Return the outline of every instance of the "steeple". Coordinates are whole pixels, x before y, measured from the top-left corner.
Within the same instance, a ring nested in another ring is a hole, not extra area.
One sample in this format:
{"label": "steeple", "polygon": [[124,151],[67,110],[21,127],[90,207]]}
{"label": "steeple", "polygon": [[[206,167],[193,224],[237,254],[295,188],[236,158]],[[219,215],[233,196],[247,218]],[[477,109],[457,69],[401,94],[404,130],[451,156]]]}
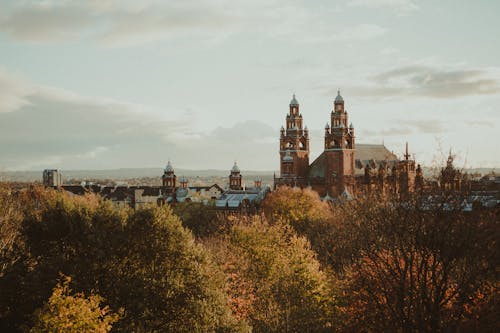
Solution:
{"label": "steeple", "polygon": [[242,190],[242,185],[241,187],[242,181],[242,177],[240,173],[240,170],[238,166],[236,160],[230,172],[229,179],[229,188],[232,190]]}
{"label": "steeple", "polygon": [[406,146],[405,153],[404,158],[405,156],[405,160],[409,160],[410,155],[409,154],[408,146],[408,142],[406,142]]}
{"label": "steeple", "polygon": [[331,113],[331,126],[327,123],[325,127],[325,149],[354,149],[354,128],[352,122],[348,127],[348,115],[344,108],[344,99],[340,94],[340,90],[339,90],[334,102],[334,108]]}
{"label": "steeple", "polygon": [[340,89],[338,89],[336,99],[335,97],[335,102],[334,102],[335,104],[342,103],[343,105],[344,101],[343,98],[340,94]]}
{"label": "steeple", "polygon": [[184,176],[182,176],[180,180],[180,184],[181,188],[187,188],[188,186],[187,187],[188,183],[188,179]]}
{"label": "steeple", "polygon": [[170,193],[174,191],[176,186],[176,177],[173,166],[172,165],[170,160],[169,160],[164,170],[164,174],[162,176],[162,183],[164,188],[167,193]]}
{"label": "steeple", "polygon": [[348,123],[348,115],[344,108],[344,100],[338,89],[334,102],[333,109],[330,114],[330,125],[328,122],[325,127],[324,142],[325,165],[324,178],[327,185],[325,191],[335,196],[340,196],[343,192],[352,193],[354,186],[354,156],[355,144],[354,125]]}
{"label": "steeple", "polygon": [[309,131],[303,124],[303,117],[300,111],[300,106],[295,93],[293,94],[289,106],[289,112],[286,116],[286,125],[280,131],[280,165],[281,177],[294,178],[306,178],[309,165]]}

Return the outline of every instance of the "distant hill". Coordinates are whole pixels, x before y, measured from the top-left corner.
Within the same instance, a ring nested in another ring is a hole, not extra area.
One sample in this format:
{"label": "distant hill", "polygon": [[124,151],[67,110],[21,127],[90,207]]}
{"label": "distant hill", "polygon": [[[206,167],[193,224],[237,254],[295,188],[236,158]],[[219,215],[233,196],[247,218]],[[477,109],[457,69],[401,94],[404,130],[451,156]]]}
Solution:
{"label": "distant hill", "polygon": [[[74,179],[80,179],[84,180],[91,179],[97,180],[102,179],[121,180],[137,178],[151,178],[160,177],[163,173],[163,169],[159,168],[122,168],[120,169],[96,170],[61,170],[63,180]],[[31,182],[42,181],[42,170],[38,171],[0,171],[0,181]],[[225,177],[229,175],[229,170],[217,170],[213,169],[201,170],[179,169],[175,169],[176,176],[197,177]],[[274,171],[258,171],[242,170],[242,176],[252,178],[257,176],[268,179],[273,177]],[[276,171],[277,175],[280,172]]]}
{"label": "distant hill", "polygon": [[[97,170],[61,170],[63,176],[63,180],[75,179],[86,180],[112,180],[119,181],[128,179],[149,178],[160,178],[163,172],[162,168],[123,168],[119,169]],[[27,182],[31,182],[42,181],[42,170],[38,171],[0,171],[0,181]],[[175,169],[176,176],[185,176],[189,178],[202,177],[200,178],[217,177],[227,177],[229,174],[229,170],[223,170],[209,169],[203,170]],[[247,181],[259,176],[266,182],[272,181],[274,172],[279,176],[279,171],[260,171],[242,170],[241,172]],[[500,168],[473,168],[462,170],[468,173],[478,173],[483,175],[494,171],[499,172]],[[429,177],[432,173],[431,168],[424,167],[424,174]]]}

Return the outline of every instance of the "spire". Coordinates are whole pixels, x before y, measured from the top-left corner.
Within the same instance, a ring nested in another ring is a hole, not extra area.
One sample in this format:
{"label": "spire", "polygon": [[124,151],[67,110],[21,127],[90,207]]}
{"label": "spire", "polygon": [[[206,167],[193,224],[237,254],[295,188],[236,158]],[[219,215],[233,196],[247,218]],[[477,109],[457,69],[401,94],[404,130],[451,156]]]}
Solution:
{"label": "spire", "polygon": [[338,89],[336,98],[335,99],[335,103],[342,102],[344,102],[343,98],[340,94],[340,89]]}
{"label": "spire", "polygon": [[299,106],[299,104],[296,98],[296,96],[294,92],[291,102],[290,100],[290,106]]}
{"label": "spire", "polygon": [[409,153],[408,146],[408,142],[406,142],[405,157],[406,160],[408,160],[410,156]]}
{"label": "spire", "polygon": [[240,170],[238,166],[237,167],[237,162],[235,159],[234,164],[231,170],[233,172],[240,172]]}
{"label": "spire", "polygon": [[172,165],[170,159],[169,159],[166,168],[165,166],[165,171],[168,172],[174,172],[173,166]]}

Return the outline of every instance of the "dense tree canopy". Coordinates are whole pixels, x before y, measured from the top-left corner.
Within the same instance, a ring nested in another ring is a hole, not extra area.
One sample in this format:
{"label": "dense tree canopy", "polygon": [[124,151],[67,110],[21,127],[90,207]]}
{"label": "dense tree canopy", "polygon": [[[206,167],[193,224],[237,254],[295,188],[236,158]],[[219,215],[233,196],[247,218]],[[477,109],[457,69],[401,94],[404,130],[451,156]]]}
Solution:
{"label": "dense tree canopy", "polygon": [[305,238],[297,236],[291,228],[283,224],[269,225],[259,219],[251,219],[245,224],[234,225],[224,241],[218,240],[211,248],[217,252],[217,257],[222,263],[228,277],[229,291],[233,299],[234,312],[249,320],[255,332],[322,332],[332,329],[334,299],[326,275],[322,271],[314,253]]}
{"label": "dense tree canopy", "polygon": [[[495,332],[499,330],[499,227],[498,209],[476,209],[471,212],[463,212],[460,198],[418,196],[401,198],[383,196],[361,197],[351,201],[332,204],[322,203],[317,194],[308,190],[282,188],[268,195],[263,204],[264,214],[249,217],[236,214],[219,215],[210,207],[192,202],[171,207],[148,206],[137,210],[115,207],[95,196],[74,196],[53,190],[34,187],[19,192],[0,186],[0,332],[57,331],[61,325],[77,331],[116,332],[453,332]],[[60,281],[61,274],[69,278]]]}
{"label": "dense tree canopy", "polygon": [[[74,290],[88,294],[95,291],[105,298],[112,309],[124,308],[123,319],[113,327],[113,331],[158,332],[181,332],[188,331],[205,332],[245,330],[245,325],[236,321],[231,313],[223,286],[222,273],[213,265],[201,246],[195,242],[190,232],[183,228],[180,221],[168,207],[150,207],[136,211],[117,209],[93,196],[73,197],[59,192],[34,189],[23,195],[22,216],[3,216],[17,221],[22,241],[26,244],[20,259],[9,265],[0,278],[0,324],[3,331],[17,331],[30,324],[32,312],[43,305],[49,297],[61,273],[71,277]],[[2,264],[9,262],[9,258],[2,257]]]}

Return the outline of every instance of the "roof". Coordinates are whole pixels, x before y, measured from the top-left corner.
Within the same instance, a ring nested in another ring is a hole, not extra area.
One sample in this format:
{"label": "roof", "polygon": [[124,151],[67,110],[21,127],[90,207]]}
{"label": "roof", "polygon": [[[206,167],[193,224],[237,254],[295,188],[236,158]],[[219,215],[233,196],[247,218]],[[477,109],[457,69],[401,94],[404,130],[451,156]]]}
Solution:
{"label": "roof", "polygon": [[292,100],[290,102],[290,106],[299,106],[299,104],[296,98],[295,94],[293,94]]}
{"label": "roof", "polygon": [[[373,168],[381,164],[385,164],[392,165],[399,160],[396,155],[391,152],[382,144],[356,144],[356,148],[354,153],[355,163],[355,174],[363,174],[365,165],[369,165]],[[312,178],[318,178],[316,177],[324,178],[326,170],[326,156],[324,152],[312,162],[309,169],[309,177]]]}
{"label": "roof", "polygon": [[215,201],[216,208],[238,208],[243,201],[247,199],[249,203],[258,203],[262,201],[268,192],[270,188],[265,188],[261,189],[241,190],[229,190],[224,193],[219,199]]}
{"label": "roof", "polygon": [[153,196],[157,197],[160,196],[161,192],[161,188],[159,187],[144,186],[144,187],[138,188],[143,190],[141,197],[142,196]]}
{"label": "roof", "polygon": [[233,172],[240,172],[240,170],[238,166],[237,167],[237,162],[235,161],[233,166],[231,170]]}
{"label": "roof", "polygon": [[165,171],[168,172],[174,172],[173,165],[172,167],[171,163],[169,159],[167,166],[165,167]]}
{"label": "roof", "polygon": [[202,190],[208,191],[213,188],[214,188],[221,192],[225,192],[224,191],[218,184],[212,184],[214,185],[206,186],[189,186],[188,188],[193,191],[199,192]]}
{"label": "roof", "polygon": [[62,189],[73,194],[78,195],[82,195],[86,193],[87,193],[87,191],[83,186],[79,185],[64,185],[63,184]]}
{"label": "roof", "polygon": [[340,94],[340,90],[338,90],[338,93],[335,99],[335,102],[344,102],[343,98]]}
{"label": "roof", "polygon": [[386,160],[388,161],[399,160],[397,156],[393,153],[388,150],[383,144],[356,144],[355,159],[363,161],[372,159],[377,161]]}

